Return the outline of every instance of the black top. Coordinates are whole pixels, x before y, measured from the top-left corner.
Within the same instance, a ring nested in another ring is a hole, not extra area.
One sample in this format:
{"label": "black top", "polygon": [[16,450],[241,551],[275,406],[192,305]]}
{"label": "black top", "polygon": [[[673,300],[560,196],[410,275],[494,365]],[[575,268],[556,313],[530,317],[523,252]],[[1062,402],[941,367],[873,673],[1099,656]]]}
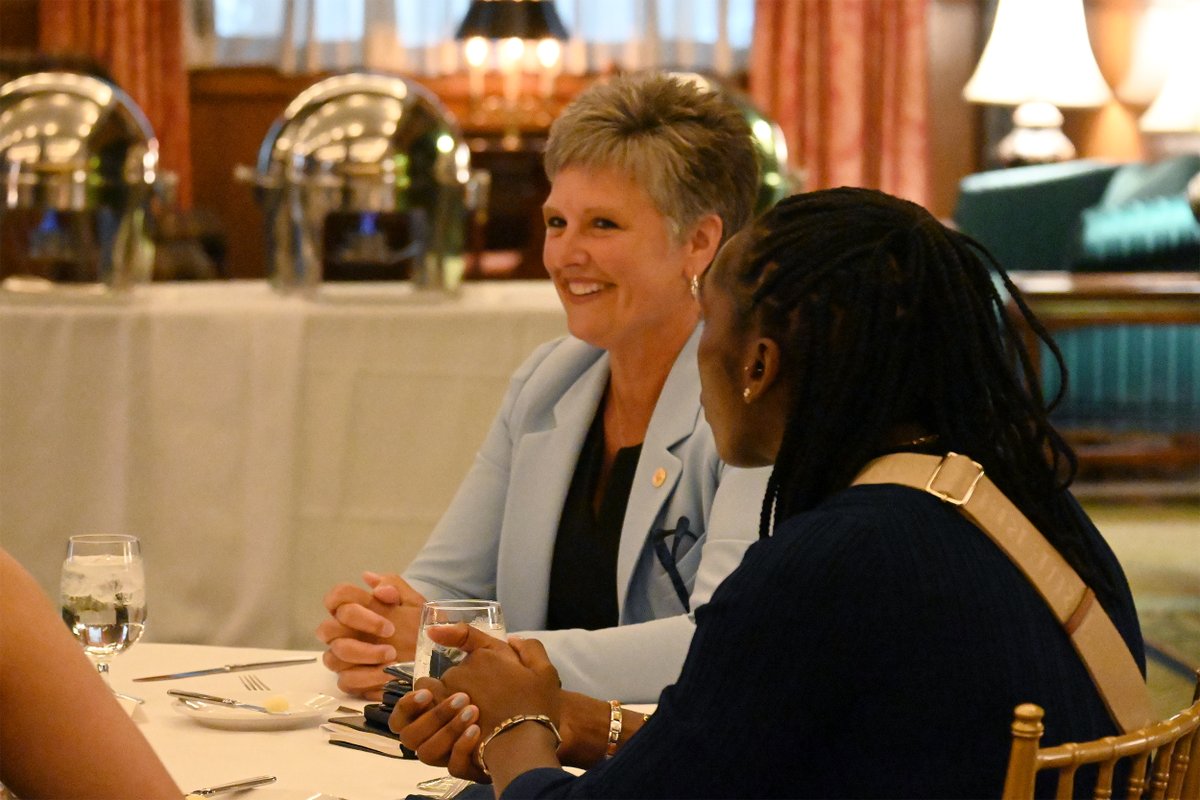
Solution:
{"label": "black top", "polygon": [[605,446],[602,405],[585,440],[565,501],[555,544],[550,576],[546,626],[548,630],[575,629],[594,630],[616,626],[619,618],[616,585],[616,562],[626,508],[642,445],[618,449],[597,511],[592,504],[602,475]]}
{"label": "black top", "polygon": [[[1033,586],[989,538],[953,508],[920,491],[893,485],[851,487],[781,524],[775,534],[750,546],[742,563],[696,612],[696,631],[680,677],[660,697],[657,714],[615,756],[576,778],[560,770],[534,769],[511,782],[503,798],[544,797],[803,797],[974,798],[998,796],[1004,780],[1014,706],[1034,701],[1046,710],[1043,745],[1094,739],[1118,732],[1071,642]],[[1085,525],[1097,565],[1119,589],[1105,609],[1144,670],[1144,651],[1132,599],[1119,564],[1095,528]],[[1090,781],[1081,775],[1075,792],[1090,794]]]}

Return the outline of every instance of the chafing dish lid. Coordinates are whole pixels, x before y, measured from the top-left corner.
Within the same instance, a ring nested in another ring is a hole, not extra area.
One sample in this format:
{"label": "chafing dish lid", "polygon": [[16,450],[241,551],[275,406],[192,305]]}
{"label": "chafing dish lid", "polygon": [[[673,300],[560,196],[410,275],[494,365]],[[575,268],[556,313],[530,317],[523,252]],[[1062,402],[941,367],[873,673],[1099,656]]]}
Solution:
{"label": "chafing dish lid", "polygon": [[377,181],[416,190],[424,183],[463,186],[469,179],[469,152],[456,122],[436,97],[418,84],[398,77],[368,73],[351,73],[330,77],[311,86],[292,101],[267,134],[258,154],[256,181],[263,189],[279,188],[283,183],[295,183],[310,187],[335,188],[354,181]]}
{"label": "chafing dish lid", "polygon": [[755,213],[761,213],[800,187],[792,185],[793,177],[789,170],[786,139],[780,126],[768,117],[743,93],[698,73],[676,71],[675,76],[696,83],[701,89],[725,95],[741,113],[751,130],[753,144],[759,165],[759,189],[754,208]]}
{"label": "chafing dish lid", "polygon": [[66,180],[92,189],[154,183],[158,157],[158,145],[150,125],[140,108],[120,89],[106,81],[88,75],[66,72],[42,72],[20,76],[0,86],[0,161],[8,206],[22,205],[17,189]]}

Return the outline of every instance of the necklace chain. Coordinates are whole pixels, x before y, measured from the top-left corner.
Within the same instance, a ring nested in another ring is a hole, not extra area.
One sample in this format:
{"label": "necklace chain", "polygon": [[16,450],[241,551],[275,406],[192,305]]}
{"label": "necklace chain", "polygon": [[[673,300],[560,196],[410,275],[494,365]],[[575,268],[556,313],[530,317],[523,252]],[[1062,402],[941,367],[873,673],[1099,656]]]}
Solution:
{"label": "necklace chain", "polygon": [[934,433],[917,437],[911,440],[899,443],[895,446],[898,448],[913,447],[931,443],[935,441],[939,438],[938,434]]}

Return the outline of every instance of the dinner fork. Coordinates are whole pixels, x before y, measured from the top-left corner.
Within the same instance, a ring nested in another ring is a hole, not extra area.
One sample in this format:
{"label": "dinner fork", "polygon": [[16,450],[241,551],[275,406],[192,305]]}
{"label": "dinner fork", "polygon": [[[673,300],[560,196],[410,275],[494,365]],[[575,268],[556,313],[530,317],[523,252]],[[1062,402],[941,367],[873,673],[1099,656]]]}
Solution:
{"label": "dinner fork", "polygon": [[268,691],[269,687],[257,676],[253,674],[242,674],[239,677],[244,687],[249,690],[260,691]]}

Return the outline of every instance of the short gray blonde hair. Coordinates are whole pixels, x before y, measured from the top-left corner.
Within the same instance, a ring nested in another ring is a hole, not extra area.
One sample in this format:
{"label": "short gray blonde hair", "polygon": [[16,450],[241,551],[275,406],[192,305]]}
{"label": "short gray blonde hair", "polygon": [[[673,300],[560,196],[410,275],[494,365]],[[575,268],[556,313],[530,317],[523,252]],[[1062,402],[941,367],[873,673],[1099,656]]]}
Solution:
{"label": "short gray blonde hair", "polygon": [[619,169],[644,188],[659,211],[670,220],[678,237],[691,228],[704,214],[716,213],[723,221],[722,242],[750,221],[758,187],[758,162],[750,128],[740,110],[727,97],[667,72],[626,75],[592,85],[577,97],[552,124],[544,160],[546,174],[552,181],[560,170],[571,167]]}

